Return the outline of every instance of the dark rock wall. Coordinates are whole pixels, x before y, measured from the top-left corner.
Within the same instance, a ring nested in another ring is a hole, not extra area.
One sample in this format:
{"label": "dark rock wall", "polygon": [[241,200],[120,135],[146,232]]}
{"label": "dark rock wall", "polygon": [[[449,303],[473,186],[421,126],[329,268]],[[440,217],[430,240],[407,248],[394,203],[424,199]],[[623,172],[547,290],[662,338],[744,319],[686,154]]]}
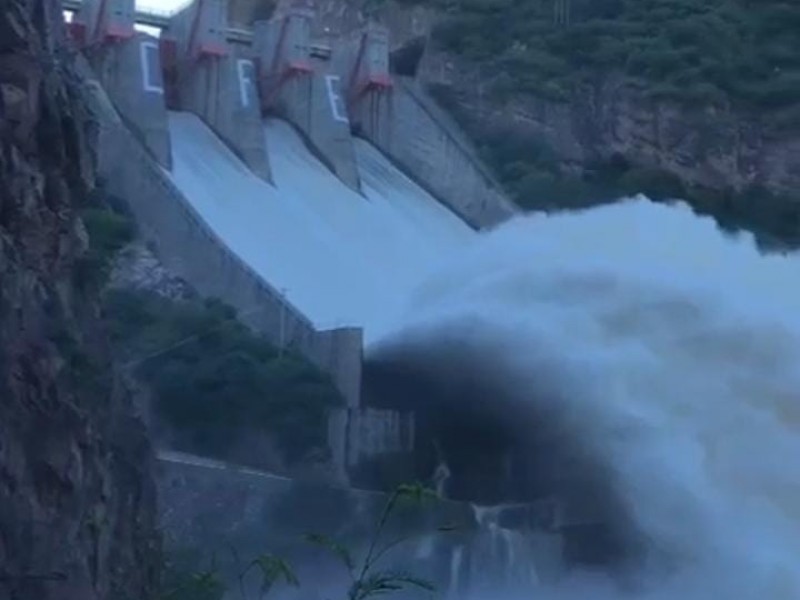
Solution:
{"label": "dark rock wall", "polygon": [[82,258],[89,242],[76,209],[94,184],[91,151],[92,121],[79,99],[77,83],[64,47],[61,9],[55,0],[7,0],[0,4],[0,600],[146,600],[154,596],[161,548],[155,525],[155,491],[151,475],[152,452],[144,429],[111,363],[97,303],[97,291],[81,277]]}

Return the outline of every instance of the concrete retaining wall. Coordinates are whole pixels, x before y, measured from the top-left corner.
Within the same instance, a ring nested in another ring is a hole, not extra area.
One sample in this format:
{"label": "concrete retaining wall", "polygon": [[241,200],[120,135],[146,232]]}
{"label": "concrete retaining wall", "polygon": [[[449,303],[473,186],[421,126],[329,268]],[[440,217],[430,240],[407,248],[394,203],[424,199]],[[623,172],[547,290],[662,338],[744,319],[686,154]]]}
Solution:
{"label": "concrete retaining wall", "polygon": [[329,422],[329,440],[333,455],[333,462],[345,471],[356,467],[364,460],[389,454],[408,453],[414,451],[414,414],[409,412],[362,407],[335,410]]}
{"label": "concrete retaining wall", "polygon": [[199,115],[255,174],[267,181],[271,181],[271,172],[265,142],[253,61],[243,56],[241,46],[232,46],[228,56],[210,58],[186,66],[179,71],[179,89],[182,109]]}
{"label": "concrete retaining wall", "polygon": [[[207,561],[215,555],[217,566],[225,579],[239,571],[232,562],[232,547],[245,562],[268,551],[290,562],[302,583],[293,600],[344,596],[350,580],[338,559],[329,552],[318,550],[303,540],[304,534],[313,533],[327,535],[346,545],[355,555],[372,534],[387,499],[386,494],[287,479],[211,460],[174,453],[161,453],[157,465],[160,524],[165,534],[165,545],[168,552],[174,553],[184,549],[200,550]],[[456,524],[467,531],[475,527],[474,517],[469,505],[445,502],[416,506],[403,505],[388,523],[383,539],[391,539],[403,536],[425,538],[443,524]],[[446,585],[449,574],[451,553],[444,547],[441,556],[435,557],[423,552],[424,559],[414,560],[430,543],[422,542],[420,546],[409,544],[383,562],[383,568],[395,566]],[[443,536],[439,542],[451,546],[460,540],[454,536]],[[399,564],[391,564],[397,556]]]}
{"label": "concrete retaining wall", "polygon": [[271,174],[264,137],[254,63],[249,48],[227,43],[224,33],[227,29],[225,18],[227,10],[225,0],[211,0],[204,3],[195,2],[171,18],[168,34],[176,40],[178,52],[177,83],[181,109],[195,113],[230,147],[255,174],[267,181],[271,181]]}
{"label": "concrete retaining wall", "polygon": [[84,29],[84,41],[90,45],[104,42],[108,39],[122,40],[131,37],[134,32],[135,10],[135,0],[83,0],[74,16],[74,21],[82,25]]}
{"label": "concrete retaining wall", "polygon": [[478,228],[491,227],[511,217],[516,211],[463,136],[418,84],[411,79],[395,76],[391,94],[369,95],[361,100],[358,112],[358,122],[361,133],[385,153],[419,183],[435,195],[472,226]]}

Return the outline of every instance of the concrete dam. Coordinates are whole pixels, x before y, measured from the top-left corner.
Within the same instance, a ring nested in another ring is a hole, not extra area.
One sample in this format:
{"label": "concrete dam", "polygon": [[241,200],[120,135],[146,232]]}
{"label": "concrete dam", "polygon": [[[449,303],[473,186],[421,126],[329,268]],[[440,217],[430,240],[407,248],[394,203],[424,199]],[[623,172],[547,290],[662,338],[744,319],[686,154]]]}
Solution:
{"label": "concrete dam", "polygon": [[[438,117],[433,103],[413,81],[389,74],[387,32],[376,24],[325,44],[312,38],[314,12],[305,2],[282,3],[270,21],[256,23],[252,32],[231,31],[225,22],[226,6],[222,0],[199,0],[171,16],[138,14],[131,0],[89,0],[66,5],[75,11],[69,26],[70,36],[88,59],[100,105],[108,107],[99,167],[112,193],[127,198],[144,231],[155,242],[164,261],[203,293],[223,298],[278,345],[296,348],[330,373],[352,407],[359,405],[361,339],[379,334],[408,286],[470,238],[471,230],[499,223],[514,211],[461,135]],[[137,19],[163,28],[158,39],[133,28]]]}
{"label": "concrete dam", "polygon": [[[162,262],[204,295],[218,297],[236,308],[241,319],[280,347],[295,349],[330,374],[348,405],[331,416],[329,438],[339,481],[370,487],[375,473],[399,456],[413,463],[416,475],[453,467],[445,477],[454,500],[445,511],[463,517],[472,500],[501,507],[467,511],[481,542],[449,544],[429,555],[435,578],[468,589],[485,565],[532,585],[533,555],[597,562],[619,545],[603,524],[617,518],[616,507],[587,502],[601,486],[584,480],[588,468],[567,449],[547,467],[527,461],[530,443],[500,442],[510,424],[495,422],[490,410],[443,415],[438,401],[476,398],[483,388],[466,389],[469,377],[444,394],[423,366],[401,354],[377,352],[365,374],[364,346],[382,339],[406,319],[411,292],[480,239],[479,233],[503,222],[516,213],[465,138],[412,78],[390,73],[387,30],[373,23],[340,39],[316,38],[314,10],[305,2],[281,2],[272,18],[246,31],[228,28],[224,0],[196,0],[171,16],[137,12],[132,0],[84,0],[65,5],[74,11],[68,31],[100,126],[99,170],[108,191],[126,201],[146,239],[154,245]],[[253,552],[271,529],[260,517],[273,493],[294,494],[292,482],[176,454],[162,453],[160,463],[165,527],[170,533],[205,546],[229,534],[252,543]],[[470,356],[453,368],[481,373],[481,358]],[[547,440],[535,449],[550,457],[563,440]],[[158,38],[134,29],[137,21],[162,29]],[[351,504],[376,500],[350,489]],[[560,558],[540,572],[555,578]],[[210,506],[197,498],[216,499]]]}

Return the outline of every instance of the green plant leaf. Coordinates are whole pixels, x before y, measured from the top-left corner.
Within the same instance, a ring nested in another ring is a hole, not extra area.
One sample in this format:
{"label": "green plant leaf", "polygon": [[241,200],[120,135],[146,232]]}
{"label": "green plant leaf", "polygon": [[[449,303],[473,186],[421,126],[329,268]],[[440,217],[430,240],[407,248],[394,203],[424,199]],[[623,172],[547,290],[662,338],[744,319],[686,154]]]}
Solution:
{"label": "green plant leaf", "polygon": [[320,534],[306,534],[305,539],[309,542],[324,548],[328,550],[336,556],[345,565],[349,572],[353,571],[355,567],[353,558],[349,550],[344,546],[328,536]]}
{"label": "green plant leaf", "polygon": [[415,503],[422,503],[427,500],[438,500],[439,497],[435,490],[425,487],[420,482],[409,484],[402,484],[396,489],[395,494],[398,499],[408,500]]}
{"label": "green plant leaf", "polygon": [[214,571],[204,571],[192,575],[191,581],[195,589],[205,591],[216,589],[221,586],[217,573]]}
{"label": "green plant leaf", "polygon": [[295,587],[299,587],[299,581],[290,565],[284,560],[270,554],[262,554],[252,560],[248,568],[254,567],[258,568],[262,576],[261,587],[262,594],[267,592],[277,583],[282,580],[287,584]]}
{"label": "green plant leaf", "polygon": [[409,587],[414,587],[428,591],[435,592],[435,587],[428,581],[411,575],[406,573],[394,572],[380,572],[366,577],[354,583],[349,593],[350,600],[362,600],[391,593],[396,592]]}

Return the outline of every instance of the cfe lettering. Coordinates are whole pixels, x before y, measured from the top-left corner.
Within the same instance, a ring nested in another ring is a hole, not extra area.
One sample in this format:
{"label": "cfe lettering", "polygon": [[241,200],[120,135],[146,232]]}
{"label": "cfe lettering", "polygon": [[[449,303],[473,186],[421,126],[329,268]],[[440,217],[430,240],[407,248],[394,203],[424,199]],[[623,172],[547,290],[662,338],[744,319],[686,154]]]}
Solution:
{"label": "cfe lettering", "polygon": [[160,61],[158,45],[152,41],[145,40],[140,43],[140,56],[143,85],[143,91],[148,92],[162,94],[164,93],[160,70]]}
{"label": "cfe lettering", "polygon": [[248,107],[250,103],[251,93],[254,83],[254,66],[252,61],[247,59],[239,59],[237,62],[237,71],[238,75],[241,105],[244,107]]}
{"label": "cfe lettering", "polygon": [[347,123],[349,122],[346,112],[343,100],[339,91],[340,77],[335,75],[326,75],[325,79],[328,96],[332,114],[336,121]]}

